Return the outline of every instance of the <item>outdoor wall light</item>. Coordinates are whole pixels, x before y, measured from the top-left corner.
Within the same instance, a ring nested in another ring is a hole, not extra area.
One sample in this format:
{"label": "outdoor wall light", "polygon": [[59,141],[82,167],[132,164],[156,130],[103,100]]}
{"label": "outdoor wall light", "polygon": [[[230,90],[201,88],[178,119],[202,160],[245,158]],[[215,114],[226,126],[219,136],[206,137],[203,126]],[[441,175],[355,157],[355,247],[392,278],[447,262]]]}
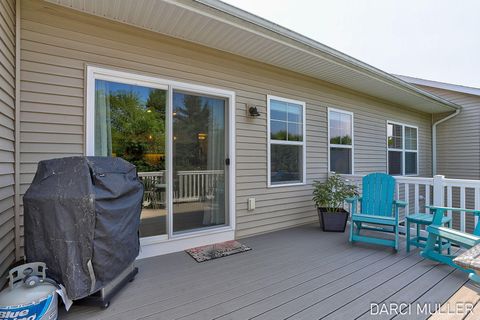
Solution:
{"label": "outdoor wall light", "polygon": [[248,105],[247,108],[248,108],[248,112],[251,117],[256,117],[260,116],[260,114],[257,109],[257,107],[252,105]]}

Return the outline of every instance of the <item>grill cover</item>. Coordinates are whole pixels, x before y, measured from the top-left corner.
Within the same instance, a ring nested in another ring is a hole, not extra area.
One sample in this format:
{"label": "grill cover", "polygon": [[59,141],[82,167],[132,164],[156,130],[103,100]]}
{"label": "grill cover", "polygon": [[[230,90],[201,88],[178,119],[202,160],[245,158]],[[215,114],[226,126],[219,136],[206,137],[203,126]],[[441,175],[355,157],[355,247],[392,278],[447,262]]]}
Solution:
{"label": "grill cover", "polygon": [[120,158],[100,157],[69,157],[42,161],[38,165],[37,172],[31,185],[24,196],[25,253],[28,262],[45,262],[48,269],[46,275],[65,286],[69,298],[74,300],[83,298],[103,288],[135,260],[139,252],[139,232],[140,216],[143,193],[143,185],[137,175],[135,166]]}

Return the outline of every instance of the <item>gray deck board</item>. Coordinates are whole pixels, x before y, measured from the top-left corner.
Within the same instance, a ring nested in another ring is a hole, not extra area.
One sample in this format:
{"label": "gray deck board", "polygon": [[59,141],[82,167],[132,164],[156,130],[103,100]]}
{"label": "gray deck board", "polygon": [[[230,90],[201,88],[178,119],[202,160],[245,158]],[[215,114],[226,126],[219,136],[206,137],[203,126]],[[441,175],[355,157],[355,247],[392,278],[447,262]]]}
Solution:
{"label": "gray deck board", "polygon": [[[184,319],[209,319],[221,317],[223,315],[231,319],[247,319],[258,314],[264,308],[269,308],[272,304],[279,305],[289,299],[292,295],[292,289],[295,296],[299,295],[303,292],[315,289],[323,283],[328,283],[355,269],[363,266],[377,260],[381,254],[370,254],[359,257],[358,255],[348,255],[336,261],[341,264],[345,264],[345,267],[339,268],[337,263],[331,263],[320,267],[308,273],[286,278],[282,281],[267,285],[260,289],[230,300],[225,303],[215,305],[200,312],[193,313]],[[352,264],[348,264],[352,259],[357,260]]]}
{"label": "gray deck board", "polygon": [[352,319],[360,316],[364,319],[371,319],[369,312],[371,302],[393,302],[423,303],[428,300],[442,304],[468,280],[465,274],[454,272],[452,268],[421,259],[416,249],[407,255],[403,249],[398,253],[386,248],[361,244],[352,245],[347,242],[347,234],[321,232],[317,226],[305,226],[242,239],[242,243],[252,247],[252,251],[199,264],[183,252],[141,260],[137,262],[140,271],[136,279],[117,295],[107,310],[75,305],[68,313],[60,311],[60,319],[196,319],[284,319],[290,317],[294,319]]}
{"label": "gray deck board", "polygon": [[[450,271],[444,266],[442,266],[444,278],[438,277],[436,283],[428,289],[428,290],[412,303],[412,314],[398,315],[393,319],[424,319],[423,314],[419,314],[416,310],[418,305],[427,312],[429,311],[433,312],[438,308],[446,301],[467,282],[468,278],[465,277],[465,273],[458,270]],[[429,306],[430,309],[425,309],[425,306]],[[467,302],[466,300],[461,302]]]}
{"label": "gray deck board", "polygon": [[[370,310],[370,303],[379,303],[391,301],[389,298],[393,296],[403,289],[410,285],[419,286],[424,286],[428,287],[429,283],[425,283],[421,281],[422,276],[426,274],[434,274],[431,270],[437,266],[437,264],[433,262],[419,259],[421,260],[419,262],[393,276],[392,278],[384,282],[377,282],[374,288],[366,291],[361,295],[349,300],[345,303],[341,303],[335,310],[329,312],[324,319],[353,319],[360,314],[368,314]],[[404,296],[402,300],[396,300],[399,301],[405,301]]]}
{"label": "gray deck board", "polygon": [[[427,260],[423,260],[422,264],[427,266],[431,264],[432,268],[427,272],[419,273],[413,282],[412,279],[404,279],[409,282],[406,283],[392,295],[383,297],[383,299],[373,300],[372,302],[389,305],[391,303],[407,302],[414,308],[416,308],[416,303],[422,296],[439,282],[443,282],[446,276],[447,276],[455,270],[448,266],[440,264]],[[391,319],[395,317],[395,314],[380,314],[374,318],[380,320],[387,319]],[[370,309],[366,309],[359,319],[371,319]],[[458,289],[453,288],[446,290],[446,294],[453,294]],[[459,274],[459,278],[464,282],[468,280],[465,274]],[[436,302],[440,302],[443,300],[441,299]],[[409,315],[412,317],[415,315],[411,314]]]}
{"label": "gray deck board", "polygon": [[[383,282],[397,272],[415,262],[415,260],[405,258],[404,256],[391,254],[378,261],[373,261],[365,267],[359,269],[355,268],[352,273],[339,278],[325,286],[321,286],[312,291],[294,298],[289,302],[283,304],[261,318],[265,319],[284,316],[290,316],[294,319],[313,319],[324,309],[329,308],[332,301],[337,302],[344,303],[344,300],[354,299],[355,295],[350,293],[352,288],[360,291],[371,282],[376,283]],[[367,282],[373,277],[373,281]],[[324,304],[323,301],[329,301]]]}

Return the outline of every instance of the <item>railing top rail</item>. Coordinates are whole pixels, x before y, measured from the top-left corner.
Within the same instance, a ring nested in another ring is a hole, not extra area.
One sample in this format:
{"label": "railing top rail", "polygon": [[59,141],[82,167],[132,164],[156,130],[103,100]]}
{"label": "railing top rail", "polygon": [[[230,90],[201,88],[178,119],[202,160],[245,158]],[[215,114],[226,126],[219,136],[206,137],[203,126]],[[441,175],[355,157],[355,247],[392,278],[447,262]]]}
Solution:
{"label": "railing top rail", "polygon": [[138,172],[138,176],[143,177],[161,176],[163,176],[165,172],[166,171],[157,171],[153,172]]}
{"label": "railing top rail", "polygon": [[[480,188],[480,180],[460,179],[442,178],[444,186],[459,187],[476,188]],[[401,176],[394,176],[396,181],[400,183],[409,183],[426,184],[433,185],[435,179],[431,177],[423,177]],[[342,174],[340,175],[346,179],[357,180],[361,179],[364,175],[360,175],[358,174],[354,175]]]}
{"label": "railing top rail", "polygon": [[473,213],[477,215],[480,215],[480,210],[470,209],[463,208],[449,207],[445,207],[430,205],[425,206],[433,210],[450,211],[466,212],[469,213]]}
{"label": "railing top rail", "polygon": [[480,180],[457,179],[450,179],[447,178],[443,179],[445,186],[458,187],[477,188],[479,188],[480,186]]}
{"label": "railing top rail", "polygon": [[[193,170],[191,171],[177,171],[177,174],[180,175],[199,174],[223,174],[225,170]],[[151,176],[163,176],[165,175],[165,171],[153,171],[149,172],[138,172],[138,176],[142,177]]]}
{"label": "railing top rail", "polygon": [[223,174],[224,172],[224,170],[197,170],[193,171],[177,171],[177,175],[181,175],[198,174]]}
{"label": "railing top rail", "polygon": [[433,178],[423,177],[418,177],[394,176],[394,177],[397,182],[404,183],[411,183],[428,184],[433,185]]}
{"label": "railing top rail", "polygon": [[[433,185],[433,178],[427,177],[422,177],[402,176],[394,176],[394,177],[397,182],[404,183],[411,183],[426,184]],[[354,174],[356,175],[341,174],[342,177],[348,180],[349,179],[354,180],[358,180],[362,179],[365,175]]]}

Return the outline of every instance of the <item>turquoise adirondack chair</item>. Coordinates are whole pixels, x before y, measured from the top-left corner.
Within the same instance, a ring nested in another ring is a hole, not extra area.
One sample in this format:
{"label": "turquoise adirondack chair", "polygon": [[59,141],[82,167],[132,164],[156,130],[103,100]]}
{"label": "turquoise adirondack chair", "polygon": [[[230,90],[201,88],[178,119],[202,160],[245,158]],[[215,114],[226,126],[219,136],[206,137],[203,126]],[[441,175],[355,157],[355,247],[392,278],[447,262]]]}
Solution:
{"label": "turquoise adirondack chair", "polygon": [[[383,173],[372,173],[363,177],[362,182],[362,197],[355,197],[347,200],[351,205],[351,221],[349,242],[364,242],[392,247],[397,251],[399,247],[399,232],[398,228],[399,222],[399,208],[407,206],[405,202],[394,199],[395,185],[395,179],[390,175]],[[394,233],[394,239],[388,239],[359,234],[361,230],[368,230],[380,232]],[[356,213],[357,201],[360,201],[360,212]]]}
{"label": "turquoise adirondack chair", "polygon": [[435,245],[439,239],[445,239],[464,248],[469,249],[480,243],[480,218],[478,221],[474,229],[473,234],[468,233],[453,229],[448,227],[444,227],[441,223],[442,218],[447,210],[472,213],[478,217],[480,217],[480,210],[475,210],[459,208],[455,208],[432,206],[428,206],[433,214],[433,221],[426,229],[428,233],[427,242],[423,251],[421,251],[421,256],[436,261],[446,264],[465,272],[469,273],[470,279],[476,282],[480,282],[480,277],[472,270],[465,269],[454,263],[455,255],[443,254],[435,250]]}

